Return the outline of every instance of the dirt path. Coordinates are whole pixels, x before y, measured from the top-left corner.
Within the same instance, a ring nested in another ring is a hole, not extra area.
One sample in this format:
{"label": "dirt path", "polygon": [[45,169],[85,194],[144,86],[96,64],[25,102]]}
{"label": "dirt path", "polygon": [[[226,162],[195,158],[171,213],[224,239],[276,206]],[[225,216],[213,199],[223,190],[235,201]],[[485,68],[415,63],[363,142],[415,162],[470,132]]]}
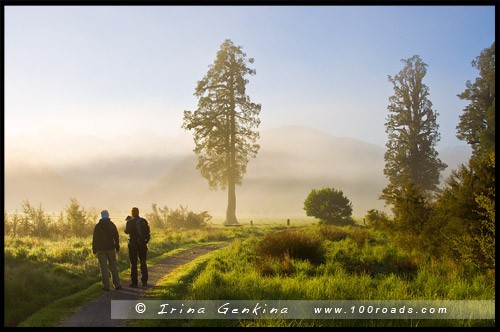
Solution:
{"label": "dirt path", "polygon": [[198,257],[226,246],[229,244],[223,243],[202,246],[187,250],[166,258],[155,265],[148,268],[148,286],[145,287],[133,288],[128,287],[129,280],[122,282],[123,289],[119,290],[113,290],[106,293],[82,307],[74,314],[62,322],[59,327],[117,327],[124,324],[126,320],[111,319],[111,300],[136,300],[140,298],[145,291],[152,288],[166,275],[178,267],[187,263]]}

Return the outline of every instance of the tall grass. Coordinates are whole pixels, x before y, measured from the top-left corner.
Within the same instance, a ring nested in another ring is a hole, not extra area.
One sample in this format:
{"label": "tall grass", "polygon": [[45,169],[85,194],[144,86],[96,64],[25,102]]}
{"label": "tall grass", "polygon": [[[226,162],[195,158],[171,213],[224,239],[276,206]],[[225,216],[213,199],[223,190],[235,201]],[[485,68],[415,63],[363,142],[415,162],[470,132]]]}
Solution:
{"label": "tall grass", "polygon": [[[5,242],[4,253],[4,281],[5,289],[4,298],[5,310],[5,326],[15,326],[42,307],[56,300],[83,290],[101,280],[98,260],[92,252],[92,237],[60,237],[44,238],[25,236],[14,236],[8,235],[4,237]],[[191,244],[224,241],[228,241],[238,237],[245,237],[254,234],[261,234],[262,230],[252,229],[237,229],[215,228],[210,227],[204,230],[176,231],[152,228],[151,240],[148,245],[149,249],[148,256],[149,261],[170,251]],[[120,249],[117,259],[118,271],[125,271],[129,269],[128,251],[127,244],[128,240],[123,231],[122,227],[118,227],[120,235]]]}
{"label": "tall grass", "polygon": [[[182,293],[169,295],[177,299],[204,300],[385,300],[493,300],[495,296],[494,282],[490,273],[477,269],[472,266],[459,266],[451,261],[435,261],[414,253],[408,253],[400,250],[381,233],[349,227],[325,230],[324,228],[310,227],[302,230],[303,234],[315,234],[322,239],[325,250],[325,260],[320,264],[314,264],[307,260],[294,258],[287,255],[276,257],[268,256],[267,266],[274,273],[266,273],[259,265],[262,259],[258,249],[264,240],[256,237],[235,241],[229,247],[217,252],[202,271]],[[241,326],[491,326],[495,321],[465,320],[306,320],[300,321],[290,320],[248,320],[237,323]],[[179,326],[196,324],[205,326],[222,325],[233,326],[235,321],[217,322],[197,320],[189,323],[178,321]],[[158,321],[157,326],[172,326],[172,322]],[[162,299],[161,291],[154,296]],[[285,263],[287,272],[283,273]]]}

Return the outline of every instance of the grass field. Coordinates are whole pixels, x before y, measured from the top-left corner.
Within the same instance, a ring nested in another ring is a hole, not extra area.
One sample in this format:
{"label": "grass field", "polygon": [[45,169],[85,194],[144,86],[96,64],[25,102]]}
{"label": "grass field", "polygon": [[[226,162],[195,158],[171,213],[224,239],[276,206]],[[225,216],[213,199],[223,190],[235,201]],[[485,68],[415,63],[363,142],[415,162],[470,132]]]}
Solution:
{"label": "grass field", "polygon": [[[85,290],[93,285],[100,284],[100,270],[96,256],[92,254],[92,237],[79,238],[75,237],[61,237],[57,239],[46,239],[30,237],[20,237],[4,236],[4,281],[5,289],[4,298],[5,308],[4,312],[5,320],[5,326],[16,326],[43,307],[65,297]],[[234,228],[212,227],[202,230],[177,231],[152,229],[152,238],[149,244],[148,261],[152,262],[155,258],[176,249],[189,247],[190,245],[221,241],[229,241],[238,237],[246,237],[253,233],[260,234],[258,228]],[[129,267],[127,244],[127,237],[120,233],[120,249],[117,259],[118,270],[128,275]],[[100,293],[100,287],[95,287],[95,292]]]}
{"label": "grass field", "polygon": [[[494,272],[482,271],[470,266],[459,266],[450,261],[435,261],[414,253],[406,253],[394,246],[385,234],[358,227],[319,227],[307,219],[299,220],[291,219],[291,226],[286,227],[286,219],[277,219],[253,220],[254,227],[249,227],[250,220],[239,220],[243,227],[222,227],[215,221],[208,229],[183,232],[153,229],[148,259],[153,265],[155,260],[172,251],[210,242],[234,241],[229,247],[200,258],[178,269],[161,281],[160,286],[147,294],[147,299],[176,300],[239,300],[252,299],[271,300],[275,299],[304,300],[438,300],[489,300],[495,297]],[[5,326],[37,326],[37,322],[56,322],[60,316],[101,293],[99,268],[96,257],[91,253],[91,238],[63,238],[56,240],[6,236],[5,241],[5,295]],[[377,320],[246,320],[242,321],[226,320],[141,320],[127,322],[132,326],[492,326],[495,321],[467,320]],[[301,235],[312,239],[320,245],[321,252],[311,252],[310,255],[323,255],[318,262],[288,256],[268,257],[261,254],[264,235],[281,233],[286,230],[298,230]],[[118,259],[118,267],[122,277],[128,277],[129,266],[125,236],[121,236],[121,246]],[[51,310],[40,311],[43,307]]]}
{"label": "grass field", "polygon": [[[307,260],[289,258],[281,259],[262,259],[257,253],[261,238],[253,237],[235,241],[231,246],[213,254],[209,260],[201,260],[165,279],[160,289],[148,294],[147,299],[168,300],[340,300],[489,300],[495,299],[494,276],[492,272],[481,271],[471,266],[461,268],[450,261],[433,261],[420,256],[401,252],[381,233],[364,230],[362,236],[356,227],[337,228],[335,232],[326,232],[317,226],[308,226],[300,229],[300,233],[306,233],[321,239],[325,252],[325,260],[319,264],[312,264]],[[328,326],[493,326],[495,321],[489,320],[243,320],[164,320],[131,320],[128,325],[139,326]]]}

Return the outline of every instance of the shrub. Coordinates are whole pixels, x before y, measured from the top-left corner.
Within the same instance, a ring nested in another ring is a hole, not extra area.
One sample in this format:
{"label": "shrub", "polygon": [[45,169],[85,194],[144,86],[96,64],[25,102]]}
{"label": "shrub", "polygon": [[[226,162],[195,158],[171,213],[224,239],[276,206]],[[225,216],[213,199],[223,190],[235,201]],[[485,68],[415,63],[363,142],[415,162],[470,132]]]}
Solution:
{"label": "shrub", "polygon": [[329,225],[321,225],[318,229],[321,236],[326,239],[330,241],[335,242],[340,241],[348,237],[348,232],[338,227]]}
{"label": "shrub", "polygon": [[472,158],[467,165],[461,165],[458,170],[454,170],[446,182],[445,186],[438,196],[435,213],[445,241],[439,241],[440,247],[447,247],[453,250],[461,261],[474,264],[482,268],[495,269],[495,154],[491,153],[479,158]]}
{"label": "shrub", "polygon": [[203,211],[200,213],[195,213],[187,210],[187,207],[183,207],[182,205],[178,209],[171,211],[168,216],[167,221],[168,226],[175,229],[185,228],[186,229],[191,229],[204,228],[209,220],[212,218],[207,211]]}
{"label": "shrub", "polygon": [[313,189],[307,197],[304,203],[304,210],[306,210],[306,215],[315,217],[319,219],[321,224],[322,223],[337,225],[351,225],[355,223],[351,217],[352,213],[352,203],[344,196],[342,191],[331,188],[324,188],[320,190]]}
{"label": "shrub", "polygon": [[56,226],[49,214],[44,211],[41,204],[36,208],[31,205],[28,200],[22,201],[22,214],[14,213],[10,219],[8,218],[7,213],[3,214],[5,218],[4,223],[5,227],[4,230],[5,234],[9,234],[23,236],[48,237],[56,233]]}
{"label": "shrub", "polygon": [[80,237],[84,237],[92,234],[93,225],[97,220],[97,214],[88,212],[82,207],[81,207],[76,198],[72,197],[70,200],[70,205],[65,209],[66,215],[67,225],[69,229],[71,234]]}
{"label": "shrub", "polygon": [[162,208],[157,208],[157,204],[153,202],[152,207],[152,213],[150,213],[146,214],[146,218],[149,222],[152,227],[163,228],[167,225],[168,213],[169,215],[169,210],[167,206],[165,206]]}
{"label": "shrub", "polygon": [[390,230],[392,227],[392,222],[389,218],[389,217],[385,212],[374,209],[368,211],[364,219],[367,225],[375,230]]}
{"label": "shrub", "polygon": [[283,262],[287,256],[292,259],[308,260],[312,263],[317,264],[323,262],[325,255],[325,250],[321,241],[317,238],[301,232],[290,230],[266,235],[262,241],[257,246],[257,254],[262,258],[278,258]]}
{"label": "shrub", "polygon": [[257,270],[261,275],[266,276],[291,276],[294,271],[294,262],[290,256],[290,255],[286,254],[279,258],[270,258],[258,260],[256,266]]}
{"label": "shrub", "polygon": [[365,242],[371,238],[371,233],[358,227],[355,227],[348,236],[354,241],[359,248],[361,248],[365,243]]}

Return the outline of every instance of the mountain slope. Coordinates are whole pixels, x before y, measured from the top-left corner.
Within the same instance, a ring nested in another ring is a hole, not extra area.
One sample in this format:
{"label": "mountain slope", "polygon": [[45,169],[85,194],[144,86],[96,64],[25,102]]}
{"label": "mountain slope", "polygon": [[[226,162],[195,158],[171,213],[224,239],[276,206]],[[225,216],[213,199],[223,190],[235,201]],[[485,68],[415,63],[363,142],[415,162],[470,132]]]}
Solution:
{"label": "mountain slope", "polygon": [[4,194],[4,199],[5,209],[11,211],[16,210],[20,211],[22,201],[27,200],[32,205],[37,207],[41,202],[43,210],[52,211],[58,211],[64,206],[69,204],[70,197],[81,197],[83,193],[81,189],[65,179],[50,165],[44,161],[42,157],[34,153],[19,149],[5,149]]}

